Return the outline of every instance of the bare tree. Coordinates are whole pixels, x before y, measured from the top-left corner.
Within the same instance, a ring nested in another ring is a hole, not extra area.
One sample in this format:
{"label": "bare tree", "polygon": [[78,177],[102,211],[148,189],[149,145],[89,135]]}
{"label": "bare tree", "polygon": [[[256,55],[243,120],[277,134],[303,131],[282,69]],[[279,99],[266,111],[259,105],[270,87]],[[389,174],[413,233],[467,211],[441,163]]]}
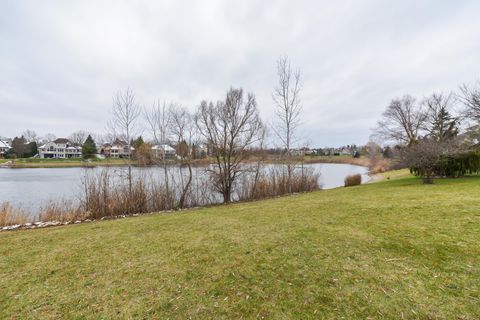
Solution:
{"label": "bare tree", "polygon": [[453,138],[458,135],[460,121],[459,117],[455,117],[451,113],[455,100],[453,93],[448,94],[438,93],[434,93],[423,101],[423,103],[426,108],[426,119],[424,129],[427,133],[428,137],[437,141],[445,141]]}
{"label": "bare tree", "polygon": [[76,131],[71,134],[68,139],[73,143],[77,145],[82,145],[88,137],[89,133],[83,130],[78,130],[80,131]]}
{"label": "bare tree", "polygon": [[287,159],[287,171],[288,177],[287,181],[289,191],[291,194],[291,179],[294,168],[292,162],[292,147],[298,140],[298,128],[301,123],[302,106],[300,97],[301,87],[301,74],[299,70],[295,71],[292,70],[288,57],[281,57],[277,63],[277,70],[278,82],[274,89],[272,96],[275,106],[275,119],[272,126],[273,131],[279,140],[286,153]]}
{"label": "bare tree", "polygon": [[466,116],[471,119],[478,122],[480,121],[480,81],[476,85],[470,86],[465,84],[460,87],[460,94],[456,97],[464,104],[466,108],[465,113]]}
{"label": "bare tree", "polygon": [[243,169],[241,164],[246,155],[244,151],[259,141],[263,125],[259,115],[255,98],[253,94],[248,94],[244,100],[243,90],[231,88],[227,93],[225,101],[220,101],[215,104],[211,102],[202,101],[195,116],[195,120],[200,133],[208,142],[212,147],[212,152],[215,159],[215,164],[210,171],[212,175],[212,179],[215,189],[221,193],[223,197],[224,203],[230,203],[234,187],[234,183],[238,176],[242,173]]}
{"label": "bare tree", "polygon": [[55,135],[51,133],[47,133],[44,138],[44,139],[46,142],[50,142],[56,140],[56,136]]}
{"label": "bare tree", "polygon": [[426,114],[423,110],[421,105],[417,104],[415,98],[406,94],[402,99],[396,99],[392,100],[383,113],[382,118],[378,123],[376,130],[377,135],[389,141],[393,141],[409,145],[415,143],[418,139],[426,120]]}
{"label": "bare tree", "polygon": [[127,148],[127,156],[126,161],[128,168],[127,177],[130,197],[132,193],[132,165],[131,161],[132,155],[132,148],[131,144],[132,138],[139,135],[139,131],[137,123],[141,110],[135,99],[135,93],[130,89],[117,92],[113,97],[112,118],[109,124],[110,129],[113,135],[122,139],[126,142]]}
{"label": "bare tree", "polygon": [[[155,144],[158,145],[163,145],[167,144],[169,140],[169,136],[170,116],[169,108],[165,102],[162,103],[158,100],[153,103],[151,110],[144,110],[144,115],[146,119]],[[167,163],[165,148],[161,151],[163,152],[162,156],[160,160],[163,168],[167,197],[171,196],[170,195],[169,188],[169,181]]]}
{"label": "bare tree", "polygon": [[[196,127],[192,116],[186,108],[176,105],[171,105],[169,109],[169,125],[170,133],[176,143],[177,149],[177,154],[181,161],[181,165],[179,169],[182,187],[181,195],[179,199],[178,205],[179,209],[185,207],[186,198],[191,186],[193,177],[192,166],[193,156],[193,146],[196,142]],[[182,166],[186,166],[188,170],[188,174],[185,183],[182,168]]]}
{"label": "bare tree", "polygon": [[22,135],[25,139],[26,141],[30,143],[31,142],[39,143],[40,138],[37,133],[33,130],[27,130],[23,132]]}

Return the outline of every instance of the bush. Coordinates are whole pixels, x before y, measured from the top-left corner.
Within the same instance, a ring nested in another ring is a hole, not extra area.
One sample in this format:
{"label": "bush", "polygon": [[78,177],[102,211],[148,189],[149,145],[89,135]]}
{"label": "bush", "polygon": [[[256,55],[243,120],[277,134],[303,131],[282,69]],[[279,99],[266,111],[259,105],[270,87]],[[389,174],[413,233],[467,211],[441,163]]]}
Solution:
{"label": "bush", "polygon": [[362,178],[360,174],[353,174],[355,175],[350,175],[345,178],[344,183],[345,187],[354,186],[360,185],[362,181]]}

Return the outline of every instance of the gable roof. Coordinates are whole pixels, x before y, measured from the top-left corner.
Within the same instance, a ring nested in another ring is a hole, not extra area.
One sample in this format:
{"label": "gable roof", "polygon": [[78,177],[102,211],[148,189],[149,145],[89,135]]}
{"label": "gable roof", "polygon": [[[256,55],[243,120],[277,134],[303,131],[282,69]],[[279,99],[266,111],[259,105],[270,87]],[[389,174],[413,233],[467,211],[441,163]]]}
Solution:
{"label": "gable roof", "polygon": [[127,144],[128,143],[122,140],[117,138],[112,144],[112,146],[116,146],[114,145],[121,146],[126,146]]}
{"label": "gable roof", "polygon": [[0,140],[0,148],[5,148],[9,149],[11,148],[9,144],[7,142],[3,141]]}
{"label": "gable roof", "polygon": [[58,138],[52,142],[55,142],[53,143],[60,144],[66,144],[71,142],[68,139],[64,138]]}
{"label": "gable roof", "polygon": [[175,152],[175,149],[170,146],[165,144],[160,144],[162,145],[156,145],[152,146],[152,150],[161,150],[167,152]]}

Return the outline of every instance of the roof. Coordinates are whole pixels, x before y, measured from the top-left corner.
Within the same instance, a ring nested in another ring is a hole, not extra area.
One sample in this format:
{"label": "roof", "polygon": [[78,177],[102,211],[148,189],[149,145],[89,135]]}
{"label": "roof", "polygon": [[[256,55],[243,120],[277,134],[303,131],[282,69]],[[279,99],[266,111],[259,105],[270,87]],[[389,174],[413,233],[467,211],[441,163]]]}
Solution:
{"label": "roof", "polygon": [[11,148],[9,144],[8,143],[4,141],[0,141],[0,148],[9,148],[9,149]]}
{"label": "roof", "polygon": [[112,144],[113,145],[115,145],[126,146],[127,144],[128,143],[122,140],[117,138]]}
{"label": "roof", "polygon": [[52,142],[55,142],[53,143],[60,144],[66,144],[71,142],[68,139],[64,138],[58,138]]}
{"label": "roof", "polygon": [[168,145],[164,144],[161,145],[156,145],[152,146],[152,149],[155,150],[163,150],[167,152],[169,151],[174,153],[175,149]]}

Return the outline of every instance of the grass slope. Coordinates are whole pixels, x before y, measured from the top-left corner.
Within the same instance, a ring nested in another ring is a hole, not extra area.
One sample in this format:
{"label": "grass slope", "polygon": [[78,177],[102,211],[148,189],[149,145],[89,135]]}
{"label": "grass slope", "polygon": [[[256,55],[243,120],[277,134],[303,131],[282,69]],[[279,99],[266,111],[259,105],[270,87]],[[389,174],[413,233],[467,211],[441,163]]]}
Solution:
{"label": "grass slope", "polygon": [[264,201],[217,207],[175,214],[149,216],[48,229],[2,233],[0,237],[0,318],[22,319],[27,318],[248,318],[361,319],[476,319],[480,313],[480,177],[439,181],[434,185],[421,185],[418,179],[408,177],[356,187],[324,191]]}

